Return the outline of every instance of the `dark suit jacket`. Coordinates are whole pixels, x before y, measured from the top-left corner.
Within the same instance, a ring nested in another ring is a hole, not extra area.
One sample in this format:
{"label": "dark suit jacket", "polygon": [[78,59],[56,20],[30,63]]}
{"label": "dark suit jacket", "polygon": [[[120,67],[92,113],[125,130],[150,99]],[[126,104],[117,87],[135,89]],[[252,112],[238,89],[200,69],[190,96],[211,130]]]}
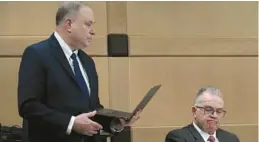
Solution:
{"label": "dark suit jacket", "polygon": [[[202,137],[192,124],[189,125],[184,127],[180,129],[176,129],[171,131],[166,135],[165,142],[204,142],[203,138]],[[218,129],[216,132],[216,135],[219,141],[220,142],[239,142],[239,140],[237,136],[236,135],[226,131],[222,129]]]}
{"label": "dark suit jacket", "polygon": [[23,54],[19,70],[18,87],[18,103],[20,116],[27,120],[28,124],[28,137],[31,142],[82,142],[82,138],[84,138],[86,142],[93,142],[92,137],[82,136],[73,132],[69,135],[65,134],[72,115],[75,116],[82,113],[92,111],[103,106],[99,103],[98,90],[98,77],[93,59],[80,49],[78,55],[88,76],[91,90],[90,98],[83,94],[75,80],[73,72],[61,47],[53,34],[48,39],[32,45],[26,48]]}

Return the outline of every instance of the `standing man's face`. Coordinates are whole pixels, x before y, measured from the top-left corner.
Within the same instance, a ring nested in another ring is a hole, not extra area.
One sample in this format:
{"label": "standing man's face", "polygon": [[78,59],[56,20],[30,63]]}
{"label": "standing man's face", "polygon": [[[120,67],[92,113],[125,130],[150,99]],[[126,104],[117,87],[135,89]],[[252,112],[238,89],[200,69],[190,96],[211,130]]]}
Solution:
{"label": "standing man's face", "polygon": [[211,95],[210,93],[204,92],[200,98],[201,102],[196,106],[195,105],[192,109],[194,118],[194,122],[205,132],[212,134],[217,130],[219,123],[220,118],[224,117],[225,113],[225,110],[223,110],[224,105],[224,101],[220,97],[215,95]]}
{"label": "standing man's face", "polygon": [[88,7],[82,7],[79,11],[78,13],[71,22],[71,32],[70,36],[74,43],[75,48],[82,49],[91,45],[92,41],[92,38],[94,34],[93,26],[94,22],[94,17],[92,9]]}

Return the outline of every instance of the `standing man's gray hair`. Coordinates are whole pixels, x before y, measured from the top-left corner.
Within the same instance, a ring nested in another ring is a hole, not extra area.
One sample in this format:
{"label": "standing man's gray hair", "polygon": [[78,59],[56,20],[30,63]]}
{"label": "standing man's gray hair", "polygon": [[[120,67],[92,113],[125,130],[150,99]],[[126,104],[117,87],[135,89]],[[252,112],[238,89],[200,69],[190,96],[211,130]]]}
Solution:
{"label": "standing man's gray hair", "polygon": [[58,9],[56,15],[56,26],[57,26],[61,23],[67,18],[71,18],[71,17],[75,16],[80,9],[81,8],[85,6],[87,6],[87,4],[77,1],[69,1],[67,2],[63,2]]}
{"label": "standing man's gray hair", "polygon": [[212,94],[210,95],[215,95],[221,97],[222,99],[223,96],[220,90],[220,89],[217,88],[212,86],[208,86],[200,88],[196,96],[195,103],[195,105],[197,105],[201,103],[200,96],[201,96],[206,92]]}

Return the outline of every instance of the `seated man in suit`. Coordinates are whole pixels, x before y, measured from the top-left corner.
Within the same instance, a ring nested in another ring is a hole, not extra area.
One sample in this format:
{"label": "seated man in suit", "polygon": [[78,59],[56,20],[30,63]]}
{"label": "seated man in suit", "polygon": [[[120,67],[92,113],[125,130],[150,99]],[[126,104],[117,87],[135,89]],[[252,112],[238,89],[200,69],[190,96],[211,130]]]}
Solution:
{"label": "seated man in suit", "polygon": [[222,96],[222,94],[220,90],[214,87],[204,87],[206,88],[201,88],[198,92],[195,100],[195,104],[192,108],[193,118],[193,123],[180,129],[173,130],[171,131],[166,135],[165,142],[239,142],[239,138],[236,135],[219,128],[218,129],[219,120],[224,116],[226,112],[223,108],[224,106],[224,102]]}

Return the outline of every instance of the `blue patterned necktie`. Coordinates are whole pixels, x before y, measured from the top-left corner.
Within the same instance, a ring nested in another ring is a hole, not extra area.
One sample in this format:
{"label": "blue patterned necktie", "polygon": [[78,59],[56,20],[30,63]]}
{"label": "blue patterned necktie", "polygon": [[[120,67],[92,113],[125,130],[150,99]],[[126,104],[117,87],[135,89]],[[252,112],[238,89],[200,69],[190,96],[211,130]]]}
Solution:
{"label": "blue patterned necktie", "polygon": [[71,56],[72,60],[73,60],[73,64],[74,70],[75,78],[78,84],[85,95],[89,96],[89,93],[87,85],[84,79],[81,71],[79,65],[77,58],[76,58],[77,56],[74,52]]}

